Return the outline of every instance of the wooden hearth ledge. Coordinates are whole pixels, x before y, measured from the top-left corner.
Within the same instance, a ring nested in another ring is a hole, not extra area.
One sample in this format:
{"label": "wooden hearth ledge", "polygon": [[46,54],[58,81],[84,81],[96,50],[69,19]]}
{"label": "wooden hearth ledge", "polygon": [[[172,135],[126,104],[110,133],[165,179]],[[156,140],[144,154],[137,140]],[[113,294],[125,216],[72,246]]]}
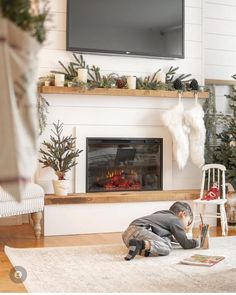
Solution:
{"label": "wooden hearth ledge", "polygon": [[73,194],[66,196],[59,196],[51,194],[47,194],[45,197],[45,205],[68,204],[83,204],[106,203],[114,203],[137,202],[142,202],[165,201],[192,200],[199,198],[200,190],[195,189],[193,190],[187,189],[189,190],[178,190],[156,191],[143,191],[134,192],[136,191],[128,192],[115,192],[93,193],[81,193]]}

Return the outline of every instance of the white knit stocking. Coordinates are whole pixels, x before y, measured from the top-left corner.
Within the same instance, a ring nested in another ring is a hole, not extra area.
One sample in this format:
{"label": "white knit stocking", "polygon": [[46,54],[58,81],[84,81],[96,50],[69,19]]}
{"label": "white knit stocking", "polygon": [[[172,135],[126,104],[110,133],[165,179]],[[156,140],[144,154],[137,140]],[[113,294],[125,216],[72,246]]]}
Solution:
{"label": "white knit stocking", "polygon": [[181,101],[179,101],[179,103],[171,109],[162,114],[162,120],[164,124],[168,129],[170,132],[172,136],[173,144],[173,151],[174,157],[178,165],[179,169],[183,169],[187,162],[189,154],[189,147],[188,134],[186,126],[184,124],[184,109],[183,105]]}
{"label": "white knit stocking", "polygon": [[190,152],[190,156],[191,160],[196,166],[200,167],[205,163],[204,156],[204,148],[206,132],[205,126],[203,118],[204,118],[204,112],[201,105],[197,102],[197,96],[195,99],[195,105],[190,109],[184,112],[184,117],[186,125],[189,127],[190,131],[189,136]]}

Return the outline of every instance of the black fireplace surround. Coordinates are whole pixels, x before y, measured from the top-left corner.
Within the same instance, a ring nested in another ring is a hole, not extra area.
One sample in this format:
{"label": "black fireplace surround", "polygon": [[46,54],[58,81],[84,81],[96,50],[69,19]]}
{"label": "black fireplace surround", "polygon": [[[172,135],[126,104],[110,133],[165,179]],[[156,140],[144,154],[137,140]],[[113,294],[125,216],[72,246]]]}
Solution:
{"label": "black fireplace surround", "polygon": [[86,192],[97,192],[120,191],[137,191],[162,190],[163,172],[163,139],[159,138],[112,138],[87,138],[86,143]]}

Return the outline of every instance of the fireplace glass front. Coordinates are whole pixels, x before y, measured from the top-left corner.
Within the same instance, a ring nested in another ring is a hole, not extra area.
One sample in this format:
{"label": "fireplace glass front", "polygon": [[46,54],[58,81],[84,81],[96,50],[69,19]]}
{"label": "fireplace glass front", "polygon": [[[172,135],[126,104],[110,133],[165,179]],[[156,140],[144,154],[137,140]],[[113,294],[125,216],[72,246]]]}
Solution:
{"label": "fireplace glass front", "polygon": [[127,191],[161,190],[162,190],[162,158],[163,140],[159,138],[133,139],[109,138],[87,138],[87,142],[86,185],[86,192]]}

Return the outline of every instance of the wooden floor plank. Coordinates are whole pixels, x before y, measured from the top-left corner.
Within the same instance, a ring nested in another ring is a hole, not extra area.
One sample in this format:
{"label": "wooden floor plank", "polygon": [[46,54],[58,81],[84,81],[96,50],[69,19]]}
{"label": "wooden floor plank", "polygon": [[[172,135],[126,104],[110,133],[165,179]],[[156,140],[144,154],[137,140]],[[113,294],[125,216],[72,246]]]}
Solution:
{"label": "wooden floor plank", "polygon": [[[42,237],[37,241],[35,239],[33,231],[31,225],[26,224],[19,226],[1,226],[0,229],[0,292],[27,292],[23,284],[16,284],[11,281],[9,277],[9,273],[12,267],[11,263],[7,257],[4,252],[4,246],[7,245],[11,247],[18,247],[22,248],[35,247],[48,247],[67,246],[88,245],[111,244],[122,243],[121,233],[106,233],[94,234],[80,235],[62,236]],[[210,236],[221,236],[221,227],[211,228]],[[236,227],[231,227],[229,230],[229,235],[236,235]],[[195,237],[198,234],[196,229],[194,232]]]}

